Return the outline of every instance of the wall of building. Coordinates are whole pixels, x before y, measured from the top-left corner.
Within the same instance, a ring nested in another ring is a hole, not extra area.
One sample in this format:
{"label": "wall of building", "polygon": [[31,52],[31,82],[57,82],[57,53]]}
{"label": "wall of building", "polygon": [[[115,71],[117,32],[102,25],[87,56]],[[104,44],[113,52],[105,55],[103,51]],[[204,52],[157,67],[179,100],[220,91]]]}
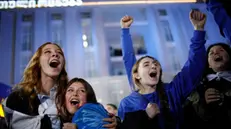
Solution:
{"label": "wall of building", "polygon": [[[161,63],[167,81],[171,80],[174,75],[184,64],[187,58],[189,45],[193,32],[193,28],[189,20],[189,13],[191,9],[199,9],[208,14],[206,26],[207,36],[207,45],[217,42],[224,42],[225,40],[220,34],[218,28],[215,23],[212,16],[207,12],[204,4],[156,4],[154,5],[135,5],[113,6],[81,7],[51,8],[30,9],[12,10],[0,10],[0,17],[0,82],[10,85],[18,83],[22,76],[23,71],[32,55],[37,49],[42,44],[49,41],[59,43],[64,51],[67,63],[67,70],[70,78],[76,77],[81,77],[95,80],[99,79],[97,85],[113,86],[102,80],[110,78],[112,80],[121,79],[119,83],[121,87],[128,87],[123,63],[121,55],[120,36],[121,38],[120,25],[120,18],[125,15],[130,15],[134,17],[134,22],[131,28],[131,33],[136,53],[138,58],[145,54],[150,55],[158,59]],[[129,94],[129,88],[126,90],[125,94]]]}

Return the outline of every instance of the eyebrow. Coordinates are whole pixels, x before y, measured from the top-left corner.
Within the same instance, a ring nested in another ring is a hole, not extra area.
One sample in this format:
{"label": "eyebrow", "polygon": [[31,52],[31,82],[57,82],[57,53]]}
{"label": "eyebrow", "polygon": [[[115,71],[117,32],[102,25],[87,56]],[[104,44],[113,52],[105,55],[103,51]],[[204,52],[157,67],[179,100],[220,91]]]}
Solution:
{"label": "eyebrow", "polygon": [[70,86],[66,89],[69,89],[73,87]]}
{"label": "eyebrow", "polygon": [[50,50],[50,48],[47,48],[42,51]]}
{"label": "eyebrow", "polygon": [[150,61],[146,61],[142,64],[148,64],[149,62]]}
{"label": "eyebrow", "polygon": [[[52,48],[47,48],[42,51],[50,50]],[[58,48],[58,49],[55,50],[57,51],[61,51],[62,53],[62,50]]]}

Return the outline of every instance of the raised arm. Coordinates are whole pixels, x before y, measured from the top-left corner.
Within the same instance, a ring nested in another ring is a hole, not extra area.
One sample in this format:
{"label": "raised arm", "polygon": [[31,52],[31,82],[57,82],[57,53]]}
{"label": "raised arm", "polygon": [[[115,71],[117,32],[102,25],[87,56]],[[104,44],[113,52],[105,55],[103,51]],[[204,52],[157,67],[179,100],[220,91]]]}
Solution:
{"label": "raised arm", "polygon": [[131,90],[134,90],[134,87],[132,79],[132,68],[136,61],[135,53],[134,53],[132,40],[131,37],[129,30],[129,28],[131,25],[133,21],[133,18],[129,16],[125,16],[121,19],[120,23],[121,23],[122,34],[121,37],[121,42],[123,58],[124,64],[126,71],[127,75]]}
{"label": "raised arm", "polygon": [[229,16],[227,12],[223,6],[223,4],[217,0],[202,0],[206,3],[207,7],[207,10],[212,13],[215,21],[221,30],[224,34],[224,35],[229,41],[230,43],[231,41],[231,16]]}
{"label": "raised arm", "polygon": [[190,14],[190,20],[194,27],[194,34],[192,40],[191,38],[191,43],[189,52],[189,56],[187,61],[181,71],[181,72],[178,73],[174,79],[170,84],[171,85],[172,85],[171,89],[175,99],[182,104],[183,102],[186,98],[192,91],[200,81],[206,64],[206,50],[204,45],[206,41],[205,40],[205,35],[204,26],[206,21],[206,17],[203,13],[196,11],[191,11]]}

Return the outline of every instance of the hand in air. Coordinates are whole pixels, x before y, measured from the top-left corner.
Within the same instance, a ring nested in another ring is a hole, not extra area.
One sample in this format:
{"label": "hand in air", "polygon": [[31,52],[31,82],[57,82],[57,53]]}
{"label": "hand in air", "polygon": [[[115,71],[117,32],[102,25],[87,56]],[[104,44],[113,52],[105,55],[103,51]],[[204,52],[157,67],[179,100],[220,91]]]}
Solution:
{"label": "hand in air", "polygon": [[195,30],[204,30],[204,28],[206,21],[206,15],[203,13],[199,11],[193,10],[190,12],[189,18],[190,16],[190,20]]}
{"label": "hand in air", "polygon": [[121,27],[122,28],[129,28],[133,22],[133,18],[130,16],[125,16],[123,17],[122,17],[120,21]]}

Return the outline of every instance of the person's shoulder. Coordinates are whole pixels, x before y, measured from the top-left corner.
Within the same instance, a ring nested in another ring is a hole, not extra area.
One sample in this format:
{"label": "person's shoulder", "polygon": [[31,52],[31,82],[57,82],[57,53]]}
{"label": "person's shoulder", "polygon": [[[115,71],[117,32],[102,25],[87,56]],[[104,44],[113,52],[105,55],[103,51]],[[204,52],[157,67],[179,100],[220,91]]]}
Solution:
{"label": "person's shoulder", "polygon": [[20,104],[20,103],[23,99],[22,91],[20,90],[14,90],[16,91],[12,91],[10,95],[7,97],[6,102],[6,106],[10,108],[12,108],[12,106],[16,104]]}
{"label": "person's shoulder", "polygon": [[163,83],[164,89],[168,91],[170,88],[171,90],[172,84],[171,83]]}
{"label": "person's shoulder", "polygon": [[21,90],[15,90],[11,92],[7,98],[8,102],[10,99],[17,99],[21,97],[22,97],[22,93]]}

